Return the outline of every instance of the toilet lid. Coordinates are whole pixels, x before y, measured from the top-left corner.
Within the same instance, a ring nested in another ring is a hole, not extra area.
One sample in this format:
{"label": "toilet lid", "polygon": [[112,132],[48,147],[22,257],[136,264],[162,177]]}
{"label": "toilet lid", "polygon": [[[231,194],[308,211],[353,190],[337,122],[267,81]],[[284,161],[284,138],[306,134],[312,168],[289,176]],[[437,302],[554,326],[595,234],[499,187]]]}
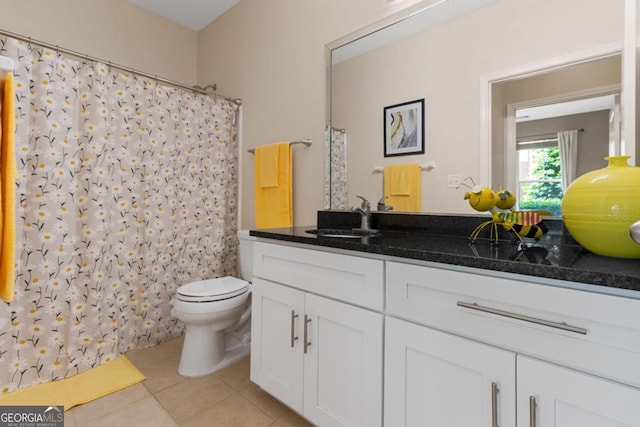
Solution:
{"label": "toilet lid", "polygon": [[201,302],[207,302],[226,299],[243,294],[248,291],[248,282],[232,277],[228,276],[223,278],[210,279],[194,282],[181,286],[177,290],[177,298],[184,301]]}

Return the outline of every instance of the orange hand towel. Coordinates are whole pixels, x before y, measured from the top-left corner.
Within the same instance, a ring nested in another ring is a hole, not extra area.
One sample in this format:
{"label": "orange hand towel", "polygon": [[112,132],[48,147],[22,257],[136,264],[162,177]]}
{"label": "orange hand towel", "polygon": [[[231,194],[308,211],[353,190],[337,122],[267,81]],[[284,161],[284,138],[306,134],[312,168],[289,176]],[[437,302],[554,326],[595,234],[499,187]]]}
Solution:
{"label": "orange hand towel", "polygon": [[2,108],[0,128],[2,133],[0,140],[0,210],[1,214],[0,221],[0,298],[7,302],[12,301],[14,296],[15,264],[15,214],[16,182],[17,170],[15,152],[15,86],[13,74],[9,73],[2,84]]}
{"label": "orange hand towel", "polygon": [[[255,149],[254,178],[255,204],[255,219],[257,228],[276,228],[289,227],[293,226],[292,215],[292,154],[290,145],[287,141],[259,147]],[[277,172],[277,180],[273,182],[273,171]],[[272,154],[275,147],[277,155]],[[272,170],[265,173],[264,169]]]}
{"label": "orange hand towel", "polygon": [[421,211],[421,168],[419,164],[405,164],[403,165],[393,165],[384,167],[384,195],[388,197],[386,203],[394,207],[394,211],[409,211],[414,212]]}

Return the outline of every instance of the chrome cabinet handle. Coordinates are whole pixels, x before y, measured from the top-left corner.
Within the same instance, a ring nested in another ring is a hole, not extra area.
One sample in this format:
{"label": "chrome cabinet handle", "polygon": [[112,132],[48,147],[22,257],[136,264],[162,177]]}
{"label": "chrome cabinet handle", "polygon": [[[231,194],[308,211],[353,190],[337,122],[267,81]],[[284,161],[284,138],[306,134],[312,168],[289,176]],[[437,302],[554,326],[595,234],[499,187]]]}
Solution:
{"label": "chrome cabinet handle", "polygon": [[305,313],[304,318],[304,354],[307,354],[308,347],[311,345],[311,342],[308,342],[308,325],[311,321],[311,318],[307,315]]}
{"label": "chrome cabinet handle", "polygon": [[564,322],[555,322],[520,314],[479,305],[476,303],[471,303],[460,301],[458,301],[456,305],[462,307],[506,317],[547,326],[584,335],[588,333],[585,328],[569,325]]}
{"label": "chrome cabinet handle", "polygon": [[536,411],[537,405],[535,396],[530,396],[529,399],[529,411],[530,423],[530,427],[536,427],[537,422],[536,419]]}
{"label": "chrome cabinet handle", "polygon": [[290,341],[290,345],[293,349],[295,341],[299,338],[295,335],[295,319],[299,317],[299,315],[295,314],[295,310],[291,310],[291,322]]}
{"label": "chrome cabinet handle", "polygon": [[499,391],[499,389],[496,382],[492,382],[491,385],[491,393],[492,415],[492,427],[499,427],[498,424],[497,404],[498,405],[497,399]]}

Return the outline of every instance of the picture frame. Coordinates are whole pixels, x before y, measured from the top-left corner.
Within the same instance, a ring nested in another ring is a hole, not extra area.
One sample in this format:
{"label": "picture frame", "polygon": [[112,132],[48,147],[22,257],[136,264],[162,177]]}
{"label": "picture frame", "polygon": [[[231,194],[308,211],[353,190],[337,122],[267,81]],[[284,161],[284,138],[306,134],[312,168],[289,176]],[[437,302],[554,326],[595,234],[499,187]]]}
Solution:
{"label": "picture frame", "polygon": [[384,157],[420,154],[425,153],[424,138],[425,121],[424,118],[424,99],[425,98],[384,107]]}

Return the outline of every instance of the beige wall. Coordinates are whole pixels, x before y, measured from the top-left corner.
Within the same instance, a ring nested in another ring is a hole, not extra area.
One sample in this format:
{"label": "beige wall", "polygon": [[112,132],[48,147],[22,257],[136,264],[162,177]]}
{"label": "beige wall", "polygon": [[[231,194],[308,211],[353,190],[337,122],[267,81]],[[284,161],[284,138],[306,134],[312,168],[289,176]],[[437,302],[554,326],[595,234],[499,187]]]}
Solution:
{"label": "beige wall", "polygon": [[243,98],[243,146],[241,160],[242,182],[241,197],[242,209],[241,228],[254,227],[253,202],[253,156],[245,151],[260,144],[306,138],[312,138],[313,144],[309,149],[299,145],[294,148],[294,225],[316,224],[316,211],[323,208],[324,128],[326,121],[325,107],[326,87],[325,60],[325,45],[398,10],[386,0],[333,0],[311,1],[289,0],[243,0],[198,34],[199,59],[198,74],[201,81],[216,80],[220,94]]}
{"label": "beige wall", "polygon": [[83,53],[98,58],[164,78],[192,85],[197,82],[197,33],[187,28],[147,11],[124,0],[57,0],[48,2],[43,0],[0,0],[0,29]]}

